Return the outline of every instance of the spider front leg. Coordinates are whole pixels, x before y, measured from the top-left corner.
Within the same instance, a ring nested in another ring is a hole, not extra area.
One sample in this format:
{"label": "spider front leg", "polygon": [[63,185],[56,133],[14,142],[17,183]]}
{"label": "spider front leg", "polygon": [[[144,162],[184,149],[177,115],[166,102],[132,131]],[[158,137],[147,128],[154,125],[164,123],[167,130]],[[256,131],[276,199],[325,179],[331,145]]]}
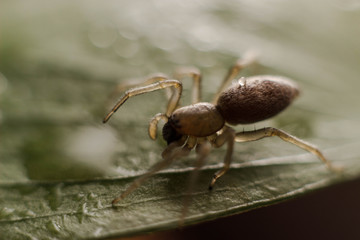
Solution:
{"label": "spider front leg", "polygon": [[182,212],[180,219],[179,225],[182,226],[184,222],[184,220],[187,214],[189,206],[191,202],[191,196],[193,192],[194,185],[197,181],[199,175],[199,171],[203,166],[205,162],[206,158],[209,154],[211,149],[211,145],[209,141],[202,139],[198,140],[198,144],[196,146],[196,151],[197,155],[196,164],[194,169],[191,173],[188,182],[186,194],[184,200]]}
{"label": "spider front leg", "polygon": [[167,88],[172,87],[174,88],[174,91],[168,102],[168,104],[165,116],[169,117],[171,114],[176,108],[179,102],[181,96],[182,90],[182,85],[180,81],[176,80],[166,80],[157,82],[154,83],[146,86],[134,88],[127,91],[124,94],[113,108],[106,116],[103,121],[103,123],[106,123],[115,112],[131,97],[142,94],[158,90]]}
{"label": "spider front leg", "polygon": [[209,190],[213,190],[212,189],[215,184],[216,180],[225,174],[228,170],[230,166],[232,159],[233,149],[235,136],[235,132],[232,128],[228,127],[225,127],[222,133],[220,133],[214,141],[213,143],[214,147],[220,147],[226,143],[227,143],[227,151],[224,160],[224,164],[223,168],[216,172],[213,177],[211,181],[209,186]]}
{"label": "spider front leg", "polygon": [[268,137],[276,136],[287,142],[291,143],[311,153],[319,158],[328,168],[330,170],[334,172],[340,172],[342,168],[335,167],[331,162],[327,160],[320,150],[315,146],[289,134],[281,130],[275,128],[269,127],[266,128],[252,131],[249,131],[236,133],[235,141],[238,142],[242,142],[255,141],[263,138]]}
{"label": "spider front leg", "polygon": [[166,123],[168,120],[168,116],[162,113],[157,113],[150,121],[148,131],[149,137],[153,140],[155,140],[157,137],[157,129],[158,123],[161,119],[162,120]]}
{"label": "spider front leg", "polygon": [[149,178],[158,172],[167,167],[175,160],[180,157],[183,157],[188,155],[193,147],[194,147],[194,144],[189,144],[188,142],[185,146],[181,147],[184,143],[186,139],[183,138],[179,140],[179,141],[171,143],[164,151],[162,157],[163,155],[163,160],[157,163],[147,172],[135,180],[120,196],[116,198],[112,201],[112,206],[123,199],[140,186]]}
{"label": "spider front leg", "polygon": [[[170,78],[168,76],[162,73],[157,73],[149,76],[144,79],[138,80],[140,79],[133,79],[117,84],[113,92],[110,94],[109,99],[113,99],[114,98],[119,94],[127,89],[137,87],[145,86],[159,81],[163,81]],[[171,95],[171,92],[170,90],[166,92],[168,99]]]}

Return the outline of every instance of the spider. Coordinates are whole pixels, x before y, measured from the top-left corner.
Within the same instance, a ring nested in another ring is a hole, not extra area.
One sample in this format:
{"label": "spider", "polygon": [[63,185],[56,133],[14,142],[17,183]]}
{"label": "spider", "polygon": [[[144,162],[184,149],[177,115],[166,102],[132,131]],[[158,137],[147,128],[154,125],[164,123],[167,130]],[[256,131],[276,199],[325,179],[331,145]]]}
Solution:
{"label": "spider", "polygon": [[[104,119],[103,123],[107,122],[114,113],[131,97],[162,89],[168,89],[168,105],[165,113],[158,113],[150,121],[148,131],[150,138],[155,140],[157,136],[157,127],[160,120],[165,122],[161,133],[168,145],[162,153],[162,160],[153,166],[149,171],[138,178],[118,197],[111,201],[113,205],[124,198],[138,187],[151,176],[170,165],[175,159],[186,156],[195,148],[197,153],[197,157],[195,169],[189,180],[188,196],[191,191],[191,185],[195,182],[198,170],[203,166],[205,158],[209,155],[211,147],[219,148],[227,143],[227,150],[225,155],[223,167],[214,174],[209,185],[210,191],[214,186],[217,180],[227,172],[232,161],[234,142],[242,142],[255,141],[267,137],[276,136],[303,149],[308,151],[316,156],[332,171],[338,171],[325,157],[318,148],[279,129],[268,127],[258,130],[237,132],[228,125],[249,124],[270,118],[282,111],[299,95],[299,89],[296,83],[288,78],[280,76],[260,75],[234,80],[242,69],[254,63],[257,58],[250,54],[238,60],[230,69],[211,103],[200,101],[201,77],[200,71],[195,68],[176,70],[175,79],[171,79],[161,74],[150,77],[141,85],[126,91]],[[178,79],[189,77],[193,79],[192,104],[188,106],[180,107],[179,102],[182,92],[182,84]],[[231,81],[231,86],[227,88]]]}

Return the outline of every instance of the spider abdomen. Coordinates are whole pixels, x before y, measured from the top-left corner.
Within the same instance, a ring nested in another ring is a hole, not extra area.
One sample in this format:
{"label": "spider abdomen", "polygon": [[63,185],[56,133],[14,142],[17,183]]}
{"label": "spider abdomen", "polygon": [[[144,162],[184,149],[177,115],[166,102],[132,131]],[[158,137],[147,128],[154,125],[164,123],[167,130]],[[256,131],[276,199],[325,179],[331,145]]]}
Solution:
{"label": "spider abdomen", "polygon": [[246,124],[253,123],[267,119],[277,114],[283,110],[299,95],[299,91],[298,87],[294,82],[287,78],[275,76],[255,76],[240,80],[231,86],[220,95],[216,106],[224,118],[227,123],[235,125],[238,124]]}
{"label": "spider abdomen", "polygon": [[186,135],[198,137],[204,137],[209,136],[215,133],[223,127],[225,122],[222,116],[217,109],[213,104],[209,103],[201,102],[203,103],[198,103],[188,106],[182,107],[176,110],[172,114],[169,119],[169,123],[176,131],[182,135]]}

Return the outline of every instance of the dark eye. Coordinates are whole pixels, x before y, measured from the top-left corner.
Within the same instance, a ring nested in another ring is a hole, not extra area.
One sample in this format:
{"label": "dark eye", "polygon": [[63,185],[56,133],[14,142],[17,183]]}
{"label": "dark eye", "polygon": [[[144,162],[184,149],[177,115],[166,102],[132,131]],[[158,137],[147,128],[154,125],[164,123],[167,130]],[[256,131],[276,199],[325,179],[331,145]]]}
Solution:
{"label": "dark eye", "polygon": [[164,126],[162,130],[162,134],[165,141],[166,140],[168,145],[173,142],[179,140],[182,136],[182,135],[178,133],[175,129],[175,127],[174,129],[168,121]]}

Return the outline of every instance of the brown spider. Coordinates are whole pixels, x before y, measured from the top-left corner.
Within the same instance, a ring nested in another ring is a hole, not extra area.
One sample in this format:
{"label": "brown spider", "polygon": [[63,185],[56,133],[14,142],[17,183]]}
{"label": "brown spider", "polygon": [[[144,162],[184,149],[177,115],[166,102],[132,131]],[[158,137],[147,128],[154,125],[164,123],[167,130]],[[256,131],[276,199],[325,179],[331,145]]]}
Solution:
{"label": "brown spider", "polygon": [[[337,171],[333,166],[316,147],[281,130],[271,127],[250,131],[236,132],[228,124],[236,125],[253,123],[270,118],[282,111],[299,95],[299,88],[293,81],[285,77],[264,75],[242,78],[233,82],[231,86],[226,89],[227,85],[236,77],[243,68],[254,63],[255,59],[252,55],[237,61],[226,76],[214,98],[213,103],[200,102],[201,75],[198,69],[181,69],[174,75],[179,79],[187,76],[192,78],[194,82],[192,97],[192,105],[179,107],[179,102],[182,91],[182,83],[178,80],[170,79],[163,75],[158,75],[148,78],[142,85],[126,91],[122,97],[104,119],[104,124],[119,109],[126,100],[133,96],[166,88],[172,91],[168,96],[168,104],[166,113],[158,113],[151,119],[148,131],[151,139],[156,139],[158,122],[162,119],[165,123],[162,130],[163,137],[169,144],[162,154],[163,160],[156,164],[146,173],[133,182],[120,196],[112,201],[112,205],[124,198],[143,183],[148,178],[171,164],[177,158],[187,156],[195,146],[197,151],[197,162],[194,173],[190,179],[189,187],[195,182],[198,170],[202,167],[205,159],[208,155],[212,146],[217,148],[227,143],[227,150],[222,168],[216,172],[210,182],[209,189],[212,189],[217,179],[226,173],[231,165],[234,142],[243,142],[259,140],[265,137],[277,136],[284,140],[312,153],[324,162],[330,170]],[[183,218],[186,211],[184,209]]]}

